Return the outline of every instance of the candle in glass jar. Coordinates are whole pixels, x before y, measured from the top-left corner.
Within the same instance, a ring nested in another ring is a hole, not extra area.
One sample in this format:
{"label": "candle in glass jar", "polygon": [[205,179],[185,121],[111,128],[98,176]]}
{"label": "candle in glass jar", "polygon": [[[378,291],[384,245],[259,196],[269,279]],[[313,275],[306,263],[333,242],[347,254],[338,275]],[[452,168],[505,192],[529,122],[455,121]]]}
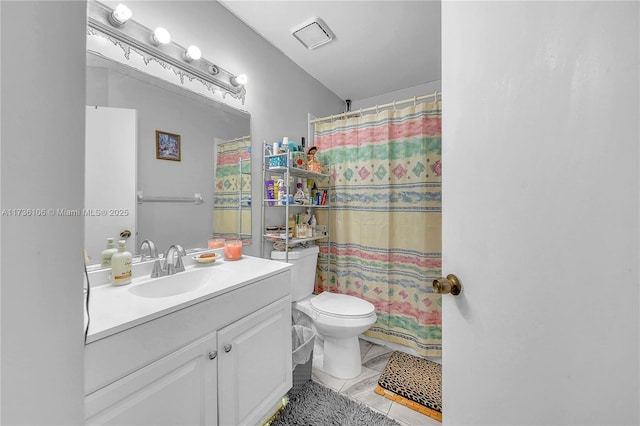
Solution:
{"label": "candle in glass jar", "polygon": [[224,245],[224,239],[211,239],[209,240],[208,241],[208,247],[209,249],[222,248]]}
{"label": "candle in glass jar", "polygon": [[239,259],[242,255],[242,240],[226,240],[224,246],[224,257],[227,259],[234,259],[232,260]]}

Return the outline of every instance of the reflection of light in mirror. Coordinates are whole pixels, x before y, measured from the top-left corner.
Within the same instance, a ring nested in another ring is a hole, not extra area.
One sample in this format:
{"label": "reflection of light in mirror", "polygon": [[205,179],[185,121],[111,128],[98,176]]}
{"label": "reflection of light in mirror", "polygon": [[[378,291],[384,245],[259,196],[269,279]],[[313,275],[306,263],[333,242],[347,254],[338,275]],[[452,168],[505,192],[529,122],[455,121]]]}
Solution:
{"label": "reflection of light in mirror", "polygon": [[247,83],[248,79],[246,74],[241,74],[236,77],[231,78],[231,83],[235,86],[245,85]]}
{"label": "reflection of light in mirror", "polygon": [[109,16],[109,21],[113,26],[119,27],[125,24],[132,16],[132,11],[126,6],[122,4],[118,4],[111,14]]}

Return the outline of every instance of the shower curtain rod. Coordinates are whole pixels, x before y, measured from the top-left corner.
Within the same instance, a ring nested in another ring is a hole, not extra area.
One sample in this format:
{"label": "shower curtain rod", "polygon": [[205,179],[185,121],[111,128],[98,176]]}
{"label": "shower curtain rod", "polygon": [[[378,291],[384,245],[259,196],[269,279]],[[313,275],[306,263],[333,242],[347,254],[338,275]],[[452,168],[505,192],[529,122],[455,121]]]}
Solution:
{"label": "shower curtain rod", "polygon": [[245,136],[244,136],[228,140],[227,140],[223,142],[219,144],[222,145],[229,143],[236,142],[237,142],[245,140],[248,140],[252,137],[249,135]]}
{"label": "shower curtain rod", "polygon": [[394,108],[399,105],[413,102],[414,103],[430,98],[435,98],[436,101],[438,97],[442,95],[442,91],[437,91],[433,93],[428,95],[427,95],[410,98],[403,100],[381,105],[376,105],[375,107],[363,108],[356,110],[314,119],[309,122],[310,124],[314,124],[319,122],[337,119],[346,118],[352,115],[357,115],[363,113],[363,112],[376,111],[383,108],[394,107]]}

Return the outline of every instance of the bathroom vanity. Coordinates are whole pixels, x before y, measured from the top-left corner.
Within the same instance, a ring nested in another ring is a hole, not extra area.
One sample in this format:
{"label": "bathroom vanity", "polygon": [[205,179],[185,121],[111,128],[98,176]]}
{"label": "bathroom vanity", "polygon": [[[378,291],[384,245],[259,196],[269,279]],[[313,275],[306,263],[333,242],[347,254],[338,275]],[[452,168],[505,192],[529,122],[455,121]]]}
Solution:
{"label": "bathroom vanity", "polygon": [[[290,265],[244,255],[239,261],[217,260],[213,265],[195,265],[185,256],[186,271],[175,274],[176,282],[134,278],[134,282],[129,286],[92,285],[90,310],[91,322],[85,353],[85,424],[204,425],[254,425],[268,419],[292,385]],[[180,293],[169,295],[163,293],[163,283],[168,283]],[[183,283],[194,280],[202,281],[195,289]],[[154,286],[161,293],[147,292],[143,285]]]}

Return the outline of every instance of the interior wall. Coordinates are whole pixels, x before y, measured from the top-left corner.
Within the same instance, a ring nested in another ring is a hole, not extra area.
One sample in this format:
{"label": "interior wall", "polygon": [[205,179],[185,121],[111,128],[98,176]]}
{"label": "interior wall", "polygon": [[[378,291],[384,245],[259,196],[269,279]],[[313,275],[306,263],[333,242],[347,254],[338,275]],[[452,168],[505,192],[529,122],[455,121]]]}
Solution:
{"label": "interior wall", "polygon": [[[158,1],[132,1],[127,3],[133,12],[135,20],[150,28],[162,25],[171,32],[172,39],[181,45],[196,44],[202,49],[202,56],[235,74],[246,73],[249,80],[246,86],[247,93],[244,106],[241,101],[227,97],[224,102],[239,109],[246,109],[252,115],[251,124],[253,162],[252,171],[256,184],[252,186],[252,200],[261,199],[264,186],[261,182],[263,142],[272,143],[286,136],[299,142],[301,136],[307,136],[308,112],[318,116],[323,116],[343,110],[343,101],[262,38],[217,2],[187,1],[176,2]],[[259,203],[253,203],[252,228],[254,244],[245,247],[245,253],[259,256],[261,233],[261,212]],[[119,1],[105,1],[109,7],[115,7]]]}
{"label": "interior wall", "polygon": [[464,287],[460,297],[443,296],[443,419],[445,425],[634,425],[640,424],[639,363],[639,229],[640,3],[634,2],[443,2],[443,273],[456,273]]}
{"label": "interior wall", "polygon": [[[1,424],[6,425],[76,425],[83,423],[83,218],[79,216],[66,217],[53,215],[48,209],[82,209],[84,194],[84,137],[86,5],[84,1],[51,2],[47,1],[1,1],[0,5],[1,61],[0,83],[1,123],[1,180],[0,203],[4,213],[1,219],[1,305]],[[20,214],[12,213],[12,209],[24,209]]]}
{"label": "interior wall", "polygon": [[[160,253],[176,242],[185,248],[206,247],[207,241],[213,235],[214,153],[214,138],[226,140],[248,135],[250,131],[250,118],[247,114],[236,111],[189,97],[111,70],[106,73],[103,67],[87,67],[88,86],[93,90],[87,92],[87,104],[120,108],[131,108],[137,111],[138,146],[137,151],[137,190],[148,196],[165,196],[190,197],[197,193],[202,194],[203,204],[187,203],[147,203],[137,204],[138,244],[148,238],[153,240]],[[156,159],[155,130],[181,135],[181,162]],[[131,252],[138,252],[138,247],[127,247]]]}

